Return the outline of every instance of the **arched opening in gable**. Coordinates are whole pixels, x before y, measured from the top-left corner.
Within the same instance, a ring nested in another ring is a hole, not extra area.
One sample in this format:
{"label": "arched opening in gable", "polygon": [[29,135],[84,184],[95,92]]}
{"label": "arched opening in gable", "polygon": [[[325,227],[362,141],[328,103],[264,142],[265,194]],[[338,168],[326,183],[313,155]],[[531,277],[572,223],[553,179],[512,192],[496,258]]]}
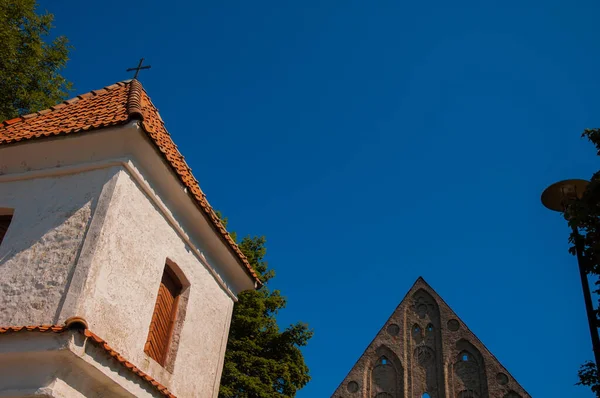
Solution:
{"label": "arched opening in gable", "polygon": [[385,346],[381,346],[376,351],[376,359],[370,369],[369,374],[369,397],[378,398],[398,398],[402,396],[403,392],[403,368],[399,359],[392,350]]}
{"label": "arched opening in gable", "polygon": [[487,380],[485,369],[485,365],[483,357],[478,349],[465,339],[461,339],[456,344],[457,353],[451,366],[452,370],[451,374],[453,379],[452,383],[454,387],[454,396],[457,398],[477,398],[487,396],[488,393]]}
{"label": "arched opening in gable", "polygon": [[[443,394],[444,388],[440,321],[440,310],[436,299],[426,289],[418,289],[412,296],[412,305],[407,308],[407,317],[409,322],[414,323],[410,340],[412,354],[410,358],[409,377],[410,383],[409,390],[410,396],[421,397],[426,393],[432,398],[437,398]],[[418,334],[416,328],[418,326]]]}

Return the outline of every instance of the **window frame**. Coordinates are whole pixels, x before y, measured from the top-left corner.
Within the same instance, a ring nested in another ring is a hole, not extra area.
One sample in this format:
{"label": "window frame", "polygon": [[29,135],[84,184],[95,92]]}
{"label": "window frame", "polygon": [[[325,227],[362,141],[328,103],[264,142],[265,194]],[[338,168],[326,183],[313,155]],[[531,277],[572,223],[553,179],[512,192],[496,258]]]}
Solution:
{"label": "window frame", "polygon": [[[144,347],[144,353],[161,365],[166,368],[172,368],[174,358],[170,358],[170,354],[176,330],[176,328],[181,328],[179,317],[183,314],[185,318],[184,308],[182,311],[182,296],[188,292],[189,283],[177,265],[168,259],[164,266],[154,307],[147,337]],[[167,330],[164,339],[157,340],[161,336],[157,336],[156,327],[160,321],[159,317],[161,313],[161,292],[167,291],[172,295],[173,299],[169,313],[163,316],[163,324],[167,323]],[[172,284],[172,289],[169,288],[168,284]]]}

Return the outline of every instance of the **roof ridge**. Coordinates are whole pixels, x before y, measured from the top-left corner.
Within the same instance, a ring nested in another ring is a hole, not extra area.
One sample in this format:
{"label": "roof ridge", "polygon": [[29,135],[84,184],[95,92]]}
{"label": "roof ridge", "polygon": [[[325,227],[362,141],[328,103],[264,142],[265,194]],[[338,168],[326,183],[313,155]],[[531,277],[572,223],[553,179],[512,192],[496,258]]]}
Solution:
{"label": "roof ridge", "polygon": [[143,120],[144,118],[142,110],[142,106],[141,101],[144,90],[141,84],[138,79],[133,79],[129,84],[129,90],[126,107],[129,117],[137,117]]}
{"label": "roof ridge", "polygon": [[[136,79],[116,83],[98,90],[79,95],[47,109],[0,123],[0,145],[15,143],[25,140],[52,136],[56,136],[125,124],[132,120],[136,120],[144,133],[151,139],[158,153],[171,168],[176,176],[184,186],[188,194],[202,212],[213,229],[219,236],[228,249],[253,280],[256,288],[263,284],[258,274],[225,227],[207,199],[185,158],[174,142],[157,108],[140,82]],[[107,101],[96,98],[110,93],[115,96]]]}
{"label": "roof ridge", "polygon": [[106,86],[100,89],[94,90],[84,93],[63,101],[57,104],[45,109],[27,114],[17,116],[17,117],[0,122],[0,129],[8,126],[12,126],[21,122],[59,110],[64,108],[69,105],[75,104],[81,100],[96,96],[105,94],[113,90],[128,85],[134,81],[130,80],[128,81],[121,81],[108,86]]}
{"label": "roof ridge", "polygon": [[[212,206],[209,203],[205,193],[200,187],[199,182],[193,174],[191,168],[182,153],[177,148],[161,117],[157,108],[141,84],[137,79],[133,79],[130,84],[130,89],[127,104],[127,111],[130,118],[136,116],[140,118],[142,128],[151,138],[156,132],[151,123],[147,123],[144,114],[150,109],[154,111],[163,130],[176,152],[175,156],[179,157],[182,165],[189,174],[189,176],[194,184],[190,184],[178,170],[174,167],[175,174],[188,190],[187,194],[192,197],[209,218],[215,230],[226,242],[233,254],[239,258],[250,275],[260,287],[263,283],[258,274],[247,258],[226,228]],[[162,147],[157,143],[160,154],[164,157],[167,162],[173,163]],[[149,104],[142,106],[142,99],[144,95]],[[194,192],[192,185],[197,186],[198,192]]]}

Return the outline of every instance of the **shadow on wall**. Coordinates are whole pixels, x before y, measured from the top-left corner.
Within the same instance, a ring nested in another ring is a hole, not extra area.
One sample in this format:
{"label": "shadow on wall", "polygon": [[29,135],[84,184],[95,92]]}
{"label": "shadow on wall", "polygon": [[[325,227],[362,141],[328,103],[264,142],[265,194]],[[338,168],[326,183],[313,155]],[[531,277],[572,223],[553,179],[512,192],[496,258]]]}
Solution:
{"label": "shadow on wall", "polygon": [[[84,349],[85,354],[90,356],[104,368],[109,370],[114,374],[119,374],[134,383],[139,390],[150,396],[156,396],[156,390],[148,383],[141,382],[140,377],[132,372],[123,372],[123,365],[116,360],[104,350],[93,344],[85,344],[85,337],[80,333],[74,333],[74,343],[79,347]],[[89,376],[87,376],[80,370],[75,367],[69,367],[63,376],[70,386],[79,392],[83,396],[97,396],[98,392],[98,386],[94,385],[89,382]],[[115,384],[110,386],[103,386],[103,392],[109,396],[117,396],[122,394],[122,388]]]}
{"label": "shadow on wall", "polygon": [[99,205],[100,194],[105,185],[110,184],[114,187],[115,169],[103,169],[81,174],[0,183],[0,208],[12,210],[13,216],[3,241],[0,245],[0,324],[7,323],[17,325],[43,322],[56,323],[64,301],[64,293],[68,290],[92,216]]}

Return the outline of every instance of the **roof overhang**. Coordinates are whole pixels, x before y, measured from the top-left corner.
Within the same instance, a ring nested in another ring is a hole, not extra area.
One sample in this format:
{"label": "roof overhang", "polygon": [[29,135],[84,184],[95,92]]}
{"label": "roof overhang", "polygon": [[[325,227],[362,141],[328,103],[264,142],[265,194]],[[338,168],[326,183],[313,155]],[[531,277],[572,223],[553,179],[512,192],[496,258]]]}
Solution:
{"label": "roof overhang", "polygon": [[24,141],[20,143],[0,146],[0,182],[5,181],[73,173],[99,168],[119,166],[131,176],[186,243],[222,286],[232,294],[233,298],[241,291],[255,289],[257,285],[257,281],[240,262],[239,258],[199,207],[196,200],[190,195],[188,187],[174,174],[172,169],[159,153],[136,119],[124,125],[97,129],[87,133]]}
{"label": "roof overhang", "polygon": [[[142,130],[157,153],[171,171],[173,176],[185,187],[185,192],[191,199],[213,230],[241,267],[252,278],[255,289],[262,284],[259,277],[210,205],[182,155],[168,133],[158,111],[143,88],[140,82],[135,80],[121,82],[80,95],[48,109],[6,121],[0,124],[0,149],[4,146],[31,140],[54,138],[62,136],[78,136],[115,126],[131,125],[132,120]],[[86,148],[83,152],[88,153],[91,148]]]}
{"label": "roof overhang", "polygon": [[176,396],[163,384],[130,362],[110,347],[108,343],[81,324],[76,324],[75,327],[60,325],[5,327],[0,326],[0,397],[40,397],[91,396],[100,390],[109,396],[159,397],[176,398]]}

